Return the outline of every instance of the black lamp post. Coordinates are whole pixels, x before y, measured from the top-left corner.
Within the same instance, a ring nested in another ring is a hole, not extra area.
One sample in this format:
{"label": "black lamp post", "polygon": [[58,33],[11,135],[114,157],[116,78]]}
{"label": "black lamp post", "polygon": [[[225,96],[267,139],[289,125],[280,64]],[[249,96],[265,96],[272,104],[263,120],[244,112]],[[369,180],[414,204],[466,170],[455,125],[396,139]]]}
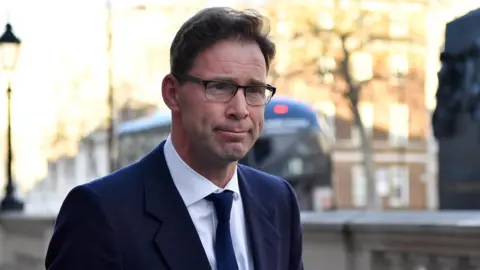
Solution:
{"label": "black lamp post", "polygon": [[[2,212],[9,211],[22,211],[24,206],[23,202],[18,199],[15,195],[15,187],[13,178],[12,167],[13,156],[12,149],[11,114],[11,86],[9,78],[7,89],[7,162],[6,160],[7,182],[5,188],[5,196],[1,202],[0,209]],[[18,53],[21,43],[20,39],[16,37],[12,30],[11,24],[6,24],[6,30],[0,38],[0,50],[2,54],[2,60],[3,70],[7,73],[11,73],[14,71],[17,61]]]}

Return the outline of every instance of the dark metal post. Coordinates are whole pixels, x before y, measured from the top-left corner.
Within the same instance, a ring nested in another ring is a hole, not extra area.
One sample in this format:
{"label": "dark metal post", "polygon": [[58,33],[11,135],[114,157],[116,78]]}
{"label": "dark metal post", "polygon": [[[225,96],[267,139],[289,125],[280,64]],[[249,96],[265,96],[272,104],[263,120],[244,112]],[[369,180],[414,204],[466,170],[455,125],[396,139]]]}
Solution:
{"label": "dark metal post", "polygon": [[24,206],[23,202],[20,201],[15,195],[15,187],[13,177],[12,165],[13,161],[12,141],[11,122],[11,87],[9,82],[7,90],[7,153],[6,168],[7,182],[5,188],[5,195],[1,203],[1,211],[22,211]]}

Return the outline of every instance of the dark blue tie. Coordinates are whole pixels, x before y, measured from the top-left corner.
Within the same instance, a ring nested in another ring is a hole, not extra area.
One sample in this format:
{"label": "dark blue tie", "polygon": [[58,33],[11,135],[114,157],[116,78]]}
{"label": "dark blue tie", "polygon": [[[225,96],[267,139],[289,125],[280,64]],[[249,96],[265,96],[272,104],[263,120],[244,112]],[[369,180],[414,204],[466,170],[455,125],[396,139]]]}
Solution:
{"label": "dark blue tie", "polygon": [[215,254],[217,265],[217,270],[238,270],[238,267],[233,247],[230,229],[230,216],[233,200],[233,192],[227,190],[221,193],[213,193],[206,197],[206,199],[213,202],[216,212],[218,222],[216,232],[216,237],[214,247]]}

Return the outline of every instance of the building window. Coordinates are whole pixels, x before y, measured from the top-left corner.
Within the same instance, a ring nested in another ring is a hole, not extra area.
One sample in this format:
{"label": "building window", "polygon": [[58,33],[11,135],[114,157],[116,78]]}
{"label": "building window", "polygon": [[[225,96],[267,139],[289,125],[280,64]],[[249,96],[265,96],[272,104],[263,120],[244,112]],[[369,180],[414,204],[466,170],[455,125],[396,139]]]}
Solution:
{"label": "building window", "polygon": [[[374,118],[374,111],[373,104],[365,102],[359,102],[358,107],[358,108],[362,121],[364,127],[368,137],[371,138],[372,134],[373,134]],[[356,125],[355,120],[353,120],[351,132],[351,136],[352,142],[356,145],[360,145],[361,141],[361,137],[360,132],[357,126]]]}
{"label": "building window", "polygon": [[87,172],[87,179],[91,179],[99,177],[97,159],[97,154],[95,142],[95,139],[91,137],[88,137],[84,139],[86,155],[87,155],[87,167],[88,165]]}
{"label": "building window", "polygon": [[330,12],[321,12],[317,18],[317,23],[319,27],[323,30],[332,30],[334,27],[335,23],[333,14]]}
{"label": "building window", "polygon": [[286,52],[278,55],[279,56],[275,58],[275,72],[277,72],[279,77],[280,76],[287,71],[291,61],[290,56],[289,52],[288,54],[289,49],[289,45],[287,43],[281,42],[283,43],[277,43],[277,50],[279,51]]}
{"label": "building window", "polygon": [[336,69],[336,62],[334,58],[329,56],[323,56],[318,59],[318,63],[319,75],[322,83],[327,84],[332,84],[334,81],[334,73]]}
{"label": "building window", "polygon": [[250,5],[257,6],[261,6],[265,4],[265,0],[249,0],[245,2],[248,3]]}
{"label": "building window", "polygon": [[64,168],[65,171],[64,171],[67,183],[68,182],[74,182],[75,178],[76,178],[75,171],[75,161],[76,161],[74,157],[68,157],[70,158],[66,158],[64,162],[65,167]]}
{"label": "building window", "polygon": [[402,166],[394,166],[390,168],[390,189],[389,202],[389,206],[393,208],[408,207],[410,202],[410,185],[409,172],[408,167]]}
{"label": "building window", "polygon": [[290,35],[291,31],[291,27],[289,21],[288,21],[285,19],[281,19],[277,22],[276,29],[276,33],[281,36],[287,37]]}
{"label": "building window", "polygon": [[323,118],[325,119],[328,126],[323,128],[323,132],[324,131],[330,136],[332,140],[335,140],[336,135],[335,130],[335,122],[336,114],[335,105],[333,102],[329,101],[324,101],[326,102],[318,102],[314,104],[314,108],[317,113],[319,116],[319,118]]}
{"label": "building window", "polygon": [[389,141],[392,146],[404,146],[408,143],[409,131],[409,108],[407,104],[390,104],[389,135]]}
{"label": "building window", "polygon": [[48,176],[49,182],[54,183],[55,186],[58,181],[59,177],[58,159],[57,161],[49,161],[48,166]]}
{"label": "building window", "polygon": [[390,30],[389,28],[390,37],[394,38],[398,38],[407,37],[409,34],[409,24],[408,15],[404,13],[400,12],[391,12],[390,19]]}
{"label": "building window", "polygon": [[236,4],[238,4],[237,1],[233,0],[226,0],[228,1],[222,0],[206,0],[205,3],[205,7],[220,7],[229,6],[233,6]]}
{"label": "building window", "polygon": [[343,9],[347,9],[351,7],[352,1],[350,0],[339,0],[339,7]]}
{"label": "building window", "polygon": [[317,3],[319,4],[326,7],[333,7],[335,3],[336,0],[324,0],[320,2]]}
{"label": "building window", "polygon": [[373,78],[373,58],[371,54],[366,52],[356,52],[351,55],[351,65],[350,65],[352,77],[357,81],[361,82],[362,81],[367,81]]}
{"label": "building window", "polygon": [[408,73],[409,69],[409,65],[408,56],[403,54],[393,54],[395,55],[390,55],[389,59],[390,83],[393,85],[402,85]]}
{"label": "building window", "polygon": [[357,164],[352,167],[351,176],[351,188],[352,206],[359,208],[366,206],[367,200],[367,180],[365,172],[363,165]]}

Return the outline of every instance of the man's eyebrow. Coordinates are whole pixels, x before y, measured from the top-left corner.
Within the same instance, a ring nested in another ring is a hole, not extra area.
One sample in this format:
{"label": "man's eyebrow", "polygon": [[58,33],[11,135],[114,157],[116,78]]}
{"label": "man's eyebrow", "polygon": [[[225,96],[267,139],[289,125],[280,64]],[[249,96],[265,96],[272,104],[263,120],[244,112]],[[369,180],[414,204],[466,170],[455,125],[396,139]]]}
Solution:
{"label": "man's eyebrow", "polygon": [[214,77],[208,80],[217,81],[226,82],[231,83],[235,83],[233,84],[237,83],[232,79],[234,78],[221,76],[218,76]]}
{"label": "man's eyebrow", "polygon": [[[210,79],[208,80],[217,81],[226,82],[234,84],[239,84],[237,81],[230,77],[218,76]],[[266,85],[266,83],[260,80],[254,79],[250,79],[248,83],[245,85]]]}
{"label": "man's eyebrow", "polygon": [[254,85],[266,85],[266,82],[260,80],[252,79],[251,79],[249,84]]}

